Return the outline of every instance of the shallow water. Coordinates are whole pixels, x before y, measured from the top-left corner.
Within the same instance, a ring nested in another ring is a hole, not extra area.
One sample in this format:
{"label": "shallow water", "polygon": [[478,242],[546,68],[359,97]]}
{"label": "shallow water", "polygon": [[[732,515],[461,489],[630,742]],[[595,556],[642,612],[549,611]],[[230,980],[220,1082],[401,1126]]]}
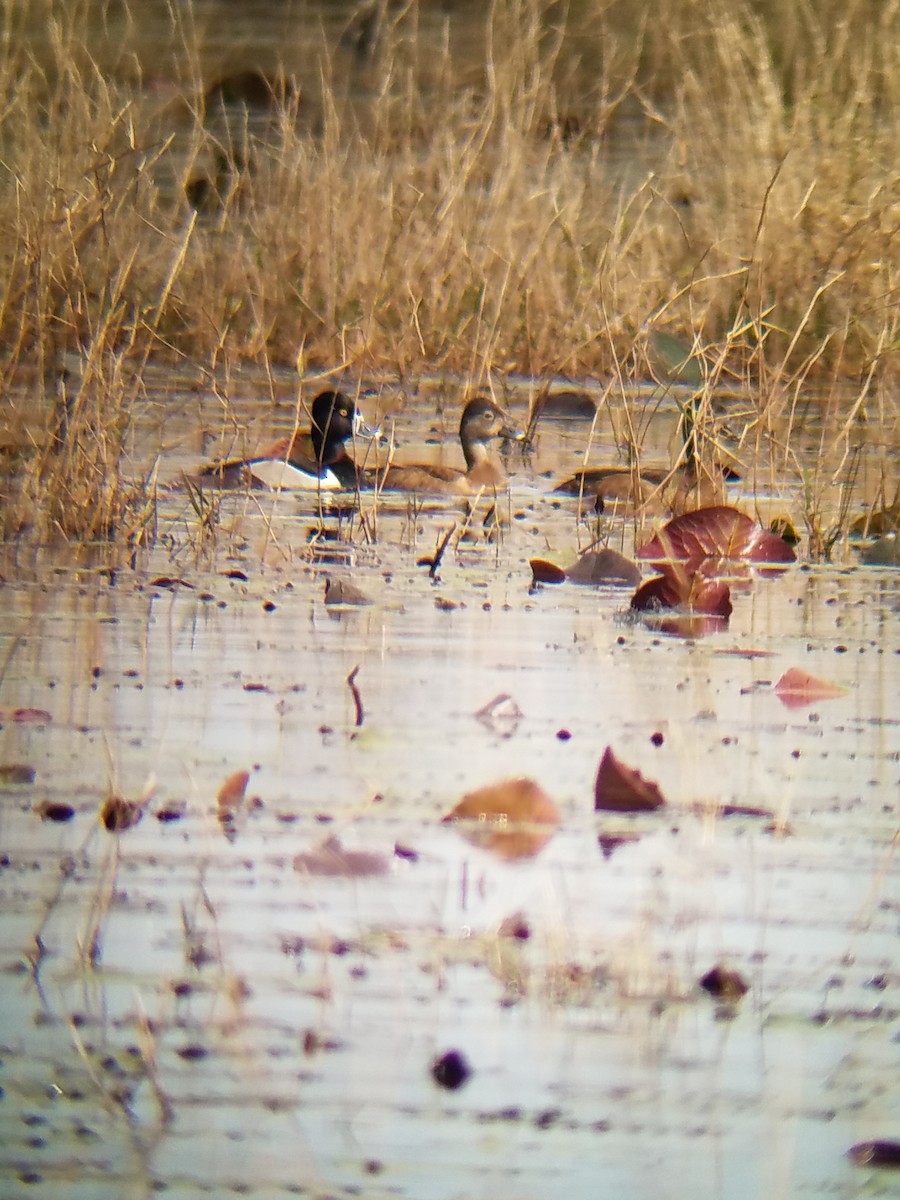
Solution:
{"label": "shallow water", "polygon": [[[580,465],[586,425],[546,421],[532,459],[513,458],[509,518],[501,543],[447,551],[436,582],[418,565],[461,510],[432,503],[413,513],[403,498],[379,505],[376,542],[308,544],[320,521],[309,499],[224,496],[216,546],[201,546],[191,504],[178,488],[161,496],[160,546],[138,572],[101,570],[102,560],[3,555],[0,763],[33,767],[35,782],[0,784],[0,1065],[3,1196],[285,1195],[442,1198],[643,1195],[732,1198],[900,1196],[897,1174],[854,1165],[847,1148],[900,1130],[897,828],[900,767],[900,585],[896,571],[797,565],[736,589],[728,630],[697,640],[673,637],[628,617],[629,590],[564,585],[529,593],[531,556],[570,561],[590,531],[575,520],[576,501],[550,497],[550,480]],[[440,820],[472,788],[518,774],[535,778],[560,806],[562,826],[536,858],[504,863]],[[149,407],[133,444],[136,473],[163,447],[159,476],[165,483],[224,443],[218,402],[203,395]],[[640,818],[593,812],[593,778],[606,745],[662,788],[669,806]],[[399,456],[440,455],[455,463],[456,396],[448,393],[442,418],[430,396],[408,401],[398,421]],[[350,877],[317,874],[308,856],[328,837],[384,857],[385,873]],[[789,709],[771,686],[792,665],[845,687],[843,696]],[[739,1005],[723,1010],[696,983],[718,961],[738,971],[751,988]],[[149,795],[140,823],[116,834],[101,827],[97,811],[111,790],[133,801]],[[323,574],[347,572],[373,603],[336,611],[323,605]],[[430,1063],[449,1048],[463,1052],[474,1073],[458,1092],[436,1087]],[[249,770],[248,800],[230,828],[218,820],[216,796],[226,777]],[[231,401],[253,444],[273,421],[249,382]],[[669,456],[676,412],[668,401],[647,431],[649,457]],[[500,693],[514,697],[522,717],[489,725],[475,714]],[[783,477],[765,504],[792,506],[799,484]],[[612,453],[612,423],[603,418],[592,462]],[[67,823],[40,818],[47,801],[75,808]],[[635,536],[623,521],[605,529],[628,552]],[[526,937],[499,936],[500,923],[514,916]],[[280,423],[292,427],[293,403],[286,390]],[[358,666],[359,713],[347,678]],[[398,408],[390,393],[370,406]]]}

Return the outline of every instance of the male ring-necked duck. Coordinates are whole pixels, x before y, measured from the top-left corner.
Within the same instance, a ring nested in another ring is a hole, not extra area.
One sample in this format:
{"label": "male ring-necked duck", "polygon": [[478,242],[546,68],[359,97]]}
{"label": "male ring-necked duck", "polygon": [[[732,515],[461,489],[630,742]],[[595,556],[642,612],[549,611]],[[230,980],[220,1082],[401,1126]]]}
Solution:
{"label": "male ring-necked duck", "polygon": [[201,471],[200,478],[223,487],[263,485],[295,490],[333,490],[357,487],[357,467],[346,452],[345,443],[352,437],[372,437],[352,399],[339,391],[323,391],[311,403],[311,429],[279,440],[260,455],[210,464]]}
{"label": "male ring-necked duck", "polygon": [[506,474],[502,464],[491,450],[491,442],[499,438],[521,440],[523,433],[512,427],[506,414],[486,397],[476,397],[466,404],[461,417],[459,436],[466,464],[466,470],[433,464],[390,465],[375,481],[380,488],[432,494],[472,495],[484,488],[504,487]]}

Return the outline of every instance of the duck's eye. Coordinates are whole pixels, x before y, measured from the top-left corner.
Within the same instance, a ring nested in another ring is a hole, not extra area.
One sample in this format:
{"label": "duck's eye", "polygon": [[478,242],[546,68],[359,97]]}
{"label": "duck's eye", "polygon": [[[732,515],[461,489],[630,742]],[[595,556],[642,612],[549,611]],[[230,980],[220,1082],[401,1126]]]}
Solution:
{"label": "duck's eye", "polygon": [[347,408],[343,408],[339,410],[339,415],[346,418],[350,418],[350,413]]}

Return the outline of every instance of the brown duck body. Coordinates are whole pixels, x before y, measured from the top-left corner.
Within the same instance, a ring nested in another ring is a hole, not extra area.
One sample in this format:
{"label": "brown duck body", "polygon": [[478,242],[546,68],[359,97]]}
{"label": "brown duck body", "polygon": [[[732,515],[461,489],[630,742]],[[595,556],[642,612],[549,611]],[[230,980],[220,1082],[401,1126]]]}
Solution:
{"label": "brown duck body", "polygon": [[624,517],[638,511],[648,514],[668,511],[675,515],[708,505],[725,503],[727,471],[718,466],[709,471],[697,468],[693,458],[680,467],[670,471],[660,468],[646,469],[640,474],[628,468],[592,468],[579,472],[556,487],[555,491],[583,497],[594,502],[602,501],[604,510]]}
{"label": "brown duck body", "polygon": [[426,464],[392,465],[377,478],[377,486],[383,489],[442,495],[473,495],[486,488],[496,489],[506,485],[506,473],[501,462],[492,452],[491,443],[498,438],[520,439],[522,434],[510,426],[506,414],[485,397],[477,397],[466,404],[460,422],[459,435],[466,463],[465,470],[440,465]]}

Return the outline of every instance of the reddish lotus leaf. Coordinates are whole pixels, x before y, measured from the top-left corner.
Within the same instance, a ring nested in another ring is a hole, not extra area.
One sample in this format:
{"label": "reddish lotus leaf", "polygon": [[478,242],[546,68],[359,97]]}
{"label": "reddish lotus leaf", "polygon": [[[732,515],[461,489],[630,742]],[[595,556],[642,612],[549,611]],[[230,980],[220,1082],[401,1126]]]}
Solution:
{"label": "reddish lotus leaf", "polygon": [[728,584],[716,579],[710,579],[691,568],[672,563],[662,567],[660,575],[645,582],[635,593],[631,601],[631,608],[640,611],[656,610],[662,608],[677,608],[688,612],[712,615],[723,618],[730,616],[732,609]]}
{"label": "reddish lotus leaf", "polygon": [[779,563],[794,562],[797,555],[783,539],[763,528],[751,518],[729,506],[720,505],[700,509],[675,518],[667,523],[654,538],[636,550],[636,557],[656,561],[695,561],[710,557],[747,559],[754,562]]}
{"label": "reddish lotus leaf", "polygon": [[607,747],[600,762],[595,782],[595,811],[637,812],[654,810],[664,805],[666,801],[659,789],[654,783],[643,779],[639,772],[626,766],[617,759],[610,747]]}
{"label": "reddish lotus leaf", "polygon": [[560,584],[566,580],[566,573],[562,568],[547,560],[536,558],[529,561],[533,577],[532,586],[543,584]]}
{"label": "reddish lotus leaf", "polygon": [[806,706],[821,700],[836,698],[846,694],[847,689],[830,681],[817,678],[798,668],[789,668],[774,685],[774,690],[783,704],[790,708]]}
{"label": "reddish lotus leaf", "polygon": [[484,787],[466,795],[444,819],[444,823],[468,822],[468,827],[461,827],[460,831],[469,841],[509,861],[534,856],[548,843],[560,821],[560,814],[552,799],[531,779],[519,778]]}

